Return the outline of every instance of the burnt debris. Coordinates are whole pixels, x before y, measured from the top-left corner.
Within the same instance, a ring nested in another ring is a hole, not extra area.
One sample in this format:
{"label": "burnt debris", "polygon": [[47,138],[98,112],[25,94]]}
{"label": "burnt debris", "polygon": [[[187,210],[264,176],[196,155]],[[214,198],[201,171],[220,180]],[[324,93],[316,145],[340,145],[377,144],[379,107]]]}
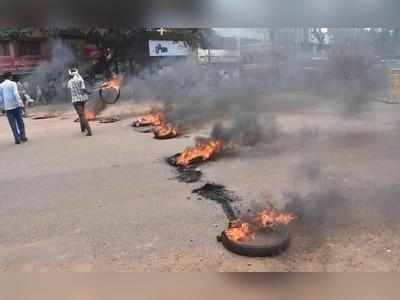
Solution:
{"label": "burnt debris", "polygon": [[191,168],[181,168],[179,169],[178,170],[178,174],[177,179],[182,182],[187,183],[193,183],[197,182],[201,179],[202,175],[202,172],[199,170]]}
{"label": "burnt debris", "polygon": [[60,115],[55,113],[47,113],[49,114],[36,115],[32,116],[32,120],[43,120],[52,119],[60,117]]}
{"label": "burnt debris", "polygon": [[178,163],[177,162],[178,158],[180,157],[181,153],[177,153],[179,154],[176,154],[172,156],[171,156],[166,159],[167,163],[174,167],[179,167]]}
{"label": "burnt debris", "polygon": [[238,212],[233,208],[232,203],[240,201],[240,198],[235,195],[232,191],[229,191],[222,185],[215,184],[211,183],[207,183],[202,187],[198,189],[193,190],[193,193],[197,194],[204,198],[215,201],[221,205],[225,214],[230,221],[234,221],[238,219]]}
{"label": "burnt debris", "polygon": [[178,174],[176,178],[181,182],[188,183],[193,183],[197,182],[201,180],[203,174],[202,173],[197,167],[192,165],[184,167],[177,164],[177,160],[180,155],[181,154],[177,154],[175,155],[167,158],[166,160],[168,164],[176,168],[176,170]]}
{"label": "burnt debris", "polygon": [[99,118],[98,121],[100,123],[106,124],[119,122],[120,120],[120,118],[116,117],[105,117],[103,118]]}

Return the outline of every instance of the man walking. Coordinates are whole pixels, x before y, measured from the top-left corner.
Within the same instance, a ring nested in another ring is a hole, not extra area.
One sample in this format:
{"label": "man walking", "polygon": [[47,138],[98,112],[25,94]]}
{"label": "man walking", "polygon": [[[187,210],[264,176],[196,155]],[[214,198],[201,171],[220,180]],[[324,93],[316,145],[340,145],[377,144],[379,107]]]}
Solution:
{"label": "man walking", "polygon": [[73,69],[69,71],[69,76],[72,78],[69,80],[67,85],[71,92],[72,102],[75,109],[79,117],[80,122],[81,132],[86,132],[86,136],[92,136],[92,132],[88,121],[85,114],[85,106],[88,99],[88,93],[85,87],[84,79],[79,74],[77,69]]}
{"label": "man walking", "polygon": [[2,109],[6,112],[7,117],[12,131],[15,139],[15,144],[19,144],[29,141],[26,137],[25,129],[25,125],[23,119],[23,111],[24,105],[18,91],[18,87],[16,82],[12,81],[12,73],[7,71],[4,75],[5,80],[0,85],[0,101]]}

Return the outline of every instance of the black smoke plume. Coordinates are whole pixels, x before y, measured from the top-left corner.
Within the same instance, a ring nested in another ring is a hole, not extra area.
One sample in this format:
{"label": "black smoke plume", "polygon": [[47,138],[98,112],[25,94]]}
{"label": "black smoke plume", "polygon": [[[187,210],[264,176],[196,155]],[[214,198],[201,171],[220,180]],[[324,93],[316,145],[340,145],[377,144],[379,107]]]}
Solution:
{"label": "black smoke plume", "polygon": [[241,146],[255,146],[261,143],[265,144],[273,142],[278,136],[278,130],[274,122],[272,121],[268,124],[261,124],[256,114],[245,114],[239,115],[237,117],[230,126],[223,125],[222,123],[217,123],[212,130],[211,137],[217,140],[222,140],[226,145]]}

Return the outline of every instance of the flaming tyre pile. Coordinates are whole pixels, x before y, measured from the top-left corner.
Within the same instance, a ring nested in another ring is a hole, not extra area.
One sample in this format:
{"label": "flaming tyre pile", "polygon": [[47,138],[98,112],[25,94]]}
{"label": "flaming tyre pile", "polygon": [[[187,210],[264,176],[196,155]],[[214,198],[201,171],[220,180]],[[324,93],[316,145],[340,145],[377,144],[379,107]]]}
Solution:
{"label": "flaming tyre pile", "polygon": [[161,139],[161,140],[165,139],[169,139],[173,138],[178,137],[179,133],[179,131],[177,127],[171,124],[167,124],[163,123],[162,124],[158,126],[154,126],[153,129],[154,137],[157,139]]}
{"label": "flaming tyre pile", "polygon": [[[86,113],[85,111],[85,116],[88,122],[93,122],[97,120],[97,115],[96,113],[91,111],[87,111]],[[80,121],[78,117],[77,119],[74,120],[75,124],[76,123]]]}
{"label": "flaming tyre pile", "polygon": [[116,77],[109,81],[103,84],[100,89],[99,92],[100,99],[105,103],[108,104],[114,104],[119,100],[121,93],[121,88],[123,79],[120,77],[116,76]]}
{"label": "flaming tyre pile", "polygon": [[120,121],[120,118],[116,117],[105,117],[100,119],[99,118],[98,122],[104,124],[108,124],[118,122]]}
{"label": "flaming tyre pile", "polygon": [[264,210],[254,215],[250,215],[246,217],[237,217],[241,214],[239,209],[234,207],[233,204],[242,201],[234,192],[227,190],[224,186],[212,183],[206,183],[203,187],[193,190],[193,193],[197,194],[203,198],[217,202],[222,208],[226,216],[230,222],[227,230],[223,231],[221,235],[217,237],[218,241],[222,243],[227,250],[240,255],[252,257],[264,257],[278,255],[288,248],[290,239],[289,234],[289,224],[296,218],[291,214],[281,213],[275,210]]}
{"label": "flaming tyre pile", "polygon": [[86,112],[85,114],[87,121],[92,122],[90,121],[95,121],[97,120],[97,116],[95,112]]}
{"label": "flaming tyre pile", "polygon": [[221,237],[219,237],[219,241],[223,244],[226,249],[236,254],[244,256],[253,257],[269,257],[278,255],[285,251],[289,247],[290,241],[289,231],[287,226],[281,226],[273,230],[266,229],[262,230],[259,230],[255,239],[249,241],[243,242],[239,242],[231,239],[228,235],[226,231],[222,233]]}
{"label": "flaming tyre pile", "polygon": [[179,136],[180,132],[176,126],[172,124],[167,123],[165,120],[165,116],[164,112],[152,112],[148,114],[140,117],[139,117],[133,122],[132,127],[138,128],[141,127],[152,127],[152,129],[136,130],[145,133],[153,133],[155,139],[159,139],[162,140],[175,138]]}
{"label": "flaming tyre pile", "polygon": [[263,257],[279,255],[289,247],[290,239],[288,225],[295,219],[294,215],[281,213],[270,210],[265,210],[251,218],[247,222],[239,220],[234,221],[230,223],[229,229],[225,230],[218,239],[229,250],[237,254],[252,257]]}
{"label": "flaming tyre pile", "polygon": [[[116,117],[98,117],[96,113],[91,111],[87,112],[85,112],[85,115],[88,122],[92,122],[97,121],[100,123],[106,124],[113,123],[120,121],[120,118]],[[78,118],[74,120],[75,123],[80,122],[79,118]]]}
{"label": "flaming tyre pile", "polygon": [[198,164],[202,163],[206,161],[210,160],[223,150],[223,142],[214,140],[208,140],[198,144],[196,147],[186,149],[184,152],[183,152],[167,158],[167,162],[174,167],[176,167],[179,173],[178,179],[183,182],[187,183],[191,183],[199,181],[202,176],[202,172],[196,168]]}
{"label": "flaming tyre pile", "polygon": [[163,122],[163,113],[159,112],[153,112],[155,113],[150,113],[146,115],[139,117],[133,122],[132,127],[142,127],[157,126],[161,126]]}
{"label": "flaming tyre pile", "polygon": [[189,148],[182,152],[168,159],[169,163],[175,166],[180,167],[188,167],[192,165],[208,161],[212,159],[223,150],[224,146],[223,141],[215,140],[209,140],[200,143],[196,146],[192,148]]}

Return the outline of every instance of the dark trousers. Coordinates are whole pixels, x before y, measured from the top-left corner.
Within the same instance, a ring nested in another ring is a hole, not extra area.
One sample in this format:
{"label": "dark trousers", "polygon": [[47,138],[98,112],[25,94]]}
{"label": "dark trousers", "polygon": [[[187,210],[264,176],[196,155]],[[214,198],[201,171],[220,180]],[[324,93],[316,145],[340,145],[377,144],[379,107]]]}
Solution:
{"label": "dark trousers", "polygon": [[23,119],[22,108],[17,108],[15,109],[6,111],[7,117],[14,136],[16,142],[22,142],[20,141],[26,138],[25,127]]}
{"label": "dark trousers", "polygon": [[81,130],[83,132],[87,131],[88,134],[92,134],[92,132],[88,121],[87,120],[85,113],[85,102],[74,102],[73,105],[79,117]]}

